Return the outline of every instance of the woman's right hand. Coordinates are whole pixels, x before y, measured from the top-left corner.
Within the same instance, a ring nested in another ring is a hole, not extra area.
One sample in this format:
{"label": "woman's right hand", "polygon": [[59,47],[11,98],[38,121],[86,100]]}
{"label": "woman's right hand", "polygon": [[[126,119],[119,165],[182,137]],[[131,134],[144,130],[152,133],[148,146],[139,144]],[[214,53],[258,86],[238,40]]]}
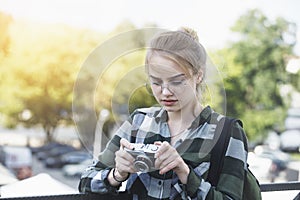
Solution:
{"label": "woman's right hand", "polygon": [[133,156],[132,156],[123,148],[132,149],[133,149],[133,144],[132,144],[127,140],[123,138],[120,141],[120,148],[115,154],[115,166],[116,170],[120,173],[121,176],[125,177],[129,174],[127,173],[135,173],[136,171],[133,166],[134,160]]}
{"label": "woman's right hand", "polygon": [[[133,156],[132,156],[123,148],[133,149],[133,144],[132,144],[127,140],[123,138],[120,141],[120,148],[115,154],[115,170],[111,170],[108,179],[111,185],[116,186],[120,184],[120,181],[126,180],[128,177],[130,173],[135,173],[136,171],[134,168],[133,164],[134,160]],[[116,181],[116,179],[119,180],[119,181]]]}

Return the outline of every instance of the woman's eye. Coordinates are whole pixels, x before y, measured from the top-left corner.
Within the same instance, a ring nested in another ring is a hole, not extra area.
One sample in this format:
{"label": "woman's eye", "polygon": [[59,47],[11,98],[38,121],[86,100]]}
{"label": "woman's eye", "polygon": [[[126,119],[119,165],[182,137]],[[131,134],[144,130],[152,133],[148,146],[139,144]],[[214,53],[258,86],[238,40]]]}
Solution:
{"label": "woman's eye", "polygon": [[173,81],[169,83],[172,85],[177,86],[182,84],[182,81]]}
{"label": "woman's eye", "polygon": [[160,86],[161,84],[157,82],[151,82],[152,85]]}

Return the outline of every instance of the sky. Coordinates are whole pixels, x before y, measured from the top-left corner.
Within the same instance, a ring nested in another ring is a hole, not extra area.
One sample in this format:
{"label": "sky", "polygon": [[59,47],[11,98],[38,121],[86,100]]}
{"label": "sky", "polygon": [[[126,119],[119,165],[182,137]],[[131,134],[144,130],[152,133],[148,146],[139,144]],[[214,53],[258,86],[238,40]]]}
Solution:
{"label": "sky", "polygon": [[[50,23],[64,23],[76,27],[87,28],[99,31],[108,32],[123,21],[128,20],[135,24],[138,28],[142,27],[146,24],[153,23],[157,24],[160,28],[175,29],[181,26],[189,26],[197,31],[202,44],[206,47],[211,48],[222,48],[229,41],[235,39],[235,35],[230,31],[230,27],[234,24],[238,17],[250,9],[255,8],[262,10],[265,15],[272,20],[280,16],[291,22],[295,22],[299,28],[297,36],[299,44],[300,42],[300,0],[201,0],[9,0],[0,0],[0,11],[10,14],[15,18]],[[295,49],[296,54],[300,56],[300,43]]]}

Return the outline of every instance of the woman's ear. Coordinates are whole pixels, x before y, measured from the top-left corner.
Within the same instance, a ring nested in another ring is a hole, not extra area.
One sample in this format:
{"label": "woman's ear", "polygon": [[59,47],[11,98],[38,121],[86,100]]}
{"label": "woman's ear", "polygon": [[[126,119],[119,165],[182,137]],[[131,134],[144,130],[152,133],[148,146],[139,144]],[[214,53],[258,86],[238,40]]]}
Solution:
{"label": "woman's ear", "polygon": [[203,81],[203,73],[201,69],[197,74],[196,77],[196,83],[199,84]]}

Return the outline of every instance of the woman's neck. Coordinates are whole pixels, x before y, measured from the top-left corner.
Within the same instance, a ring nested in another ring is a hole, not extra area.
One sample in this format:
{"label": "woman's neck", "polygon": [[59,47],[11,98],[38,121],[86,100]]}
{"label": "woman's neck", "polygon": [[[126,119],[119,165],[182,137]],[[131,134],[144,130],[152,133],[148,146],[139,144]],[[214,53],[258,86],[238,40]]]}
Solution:
{"label": "woman's neck", "polygon": [[197,116],[199,115],[202,110],[202,107],[200,103],[197,103],[196,105],[189,107],[191,108],[186,108],[177,112],[169,112],[168,115],[168,124],[171,132],[171,136],[174,135],[175,135],[179,132],[181,132],[189,127]]}
{"label": "woman's neck", "polygon": [[196,103],[196,104],[185,108],[180,110],[181,111],[173,112],[168,112],[168,121],[178,122],[185,123],[191,123],[201,112],[203,108],[201,104],[200,103]]}

